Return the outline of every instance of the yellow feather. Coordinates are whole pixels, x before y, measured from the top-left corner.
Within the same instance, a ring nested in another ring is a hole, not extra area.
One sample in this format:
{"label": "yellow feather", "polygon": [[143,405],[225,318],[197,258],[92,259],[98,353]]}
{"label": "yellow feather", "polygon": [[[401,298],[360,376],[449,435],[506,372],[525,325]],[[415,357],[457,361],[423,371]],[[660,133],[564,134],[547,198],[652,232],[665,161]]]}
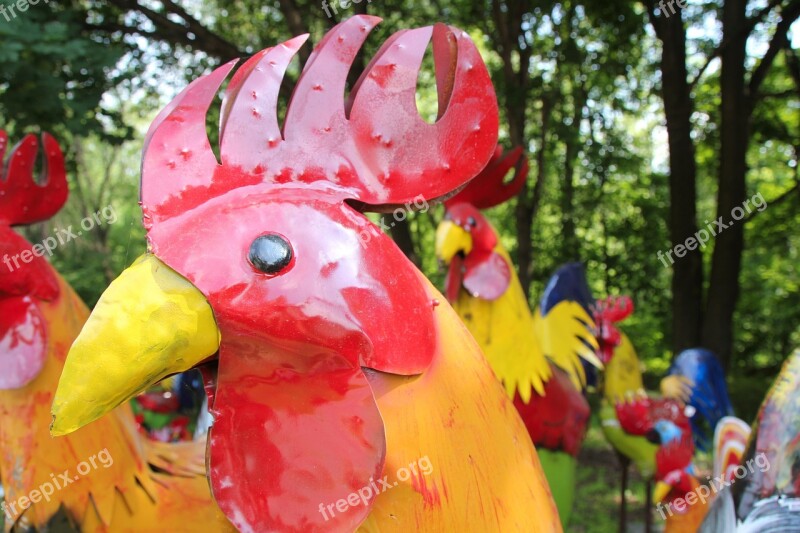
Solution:
{"label": "yellow feather", "polygon": [[[419,376],[402,376],[370,371],[368,376],[385,425],[387,447],[384,474],[394,484],[397,471],[425,457],[431,466],[430,475],[414,475],[378,496],[367,519],[358,529],[359,533],[492,531],[561,532],[559,519],[539,459],[521,419],[500,386],[476,344],[448,305],[439,305],[435,312],[439,349],[430,367]],[[426,280],[426,287],[432,300],[443,298]]]}
{"label": "yellow feather", "polygon": [[534,319],[534,327],[535,335],[541,344],[543,353],[557,366],[566,372],[577,389],[582,389],[586,383],[586,377],[581,358],[586,360],[597,367],[602,369],[602,364],[597,357],[594,352],[598,347],[597,341],[591,331],[594,326],[593,320],[579,303],[572,301],[562,301],[549,310],[547,315],[543,318],[538,307]]}
{"label": "yellow feather", "polygon": [[[205,475],[204,460],[205,442],[194,442],[177,446],[150,442],[139,435],[130,406],[124,405],[88,426],[65,437],[53,438],[49,435],[51,397],[61,375],[67,351],[83,325],[90,311],[64,280],[58,276],[60,295],[56,300],[39,304],[48,335],[46,364],[39,375],[23,388],[0,391],[0,475],[8,502],[16,502],[55,480],[66,469],[73,476],[84,462],[96,461],[85,475],[75,477],[68,485],[56,490],[48,500],[41,499],[26,510],[20,521],[40,530],[62,507],[83,532],[144,532],[189,530],[201,532],[226,532],[234,530],[213,502]],[[98,458],[100,452],[106,452],[111,461],[102,464]],[[161,471],[154,471],[148,464],[155,464]]]}
{"label": "yellow feather", "polygon": [[[512,278],[508,290],[496,300],[490,301],[474,297],[462,289],[456,302],[453,306],[482,349],[492,369],[504,385],[508,396],[513,398],[517,390],[525,403],[529,402],[533,389],[540,395],[544,395],[544,385],[551,377],[552,371],[535,336],[530,309],[516,275],[512,268]],[[497,252],[507,257],[504,251],[498,247]]]}
{"label": "yellow feather", "polygon": [[457,300],[453,306],[483,350],[490,365],[503,384],[508,395],[513,398],[517,391],[524,403],[529,402],[532,392],[544,396],[544,386],[553,374],[548,359],[566,372],[579,390],[585,384],[586,378],[580,359],[584,358],[591,363],[602,366],[591,348],[597,349],[597,341],[591,333],[594,324],[592,319],[579,303],[566,301],[558,304],[543,318],[537,309],[535,319],[531,314],[530,308],[508,254],[500,244],[494,250],[512,266],[509,289],[496,300],[490,301],[474,297],[462,289]]}

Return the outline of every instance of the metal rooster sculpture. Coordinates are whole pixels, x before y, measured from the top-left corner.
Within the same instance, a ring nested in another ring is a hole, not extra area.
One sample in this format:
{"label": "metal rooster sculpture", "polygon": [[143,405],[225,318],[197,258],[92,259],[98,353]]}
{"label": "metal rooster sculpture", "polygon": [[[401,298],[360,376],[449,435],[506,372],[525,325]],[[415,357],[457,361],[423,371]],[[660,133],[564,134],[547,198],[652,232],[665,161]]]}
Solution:
{"label": "metal rooster sculpture", "polygon": [[[442,24],[395,33],[381,48],[343,103],[348,71],[365,38],[381,19],[358,15],[331,29],[311,54],[296,85],[281,129],[275,111],[285,68],[307,37],[301,36],[256,54],[237,70],[226,88],[220,123],[220,162],[206,136],[206,112],[235,63],[230,63],[193,82],[157,117],[144,142],[141,197],[150,250],[111,284],[73,346],[53,404],[53,434],[64,435],[84,426],[165,376],[197,366],[205,372],[213,425],[209,433],[208,466],[213,495],[227,517],[242,531],[391,531],[496,530],[559,531],[559,521],[536,453],[522,423],[458,316],[394,243],[363,215],[363,211],[388,211],[421,198],[432,201],[458,189],[485,166],[495,146],[498,126],[497,104],[489,74],[472,40],[462,31]],[[438,82],[439,118],[434,125],[421,120],[414,104],[418,71],[431,38]],[[406,468],[424,457],[431,473]]]}
{"label": "metal rooster sculpture", "polygon": [[712,533],[717,531],[762,533],[800,531],[800,350],[796,350],[787,360],[760,408],[746,449],[740,463],[747,466],[743,476],[741,468],[736,472],[736,481],[715,500],[700,530],[704,533]]}
{"label": "metal rooster sculpture", "polygon": [[694,444],[689,426],[677,427],[659,413],[654,413],[646,424],[630,426],[630,421],[623,421],[622,425],[633,431],[640,428],[654,430],[659,449],[656,454],[656,487],[653,495],[658,504],[657,509],[665,521],[664,533],[691,533],[699,530],[704,533],[731,532],[749,533],[794,532],[800,530],[800,425],[798,421],[798,388],[800,384],[800,352],[796,352],[789,359],[763,402],[752,431],[748,425],[736,417],[725,416],[717,423],[713,438],[714,467],[713,478],[698,479],[693,463]]}
{"label": "metal rooster sculpture", "polygon": [[[644,389],[640,362],[630,339],[615,325],[633,313],[633,303],[628,296],[612,297],[598,301],[595,308],[595,315],[601,359],[605,367],[603,374],[603,397],[600,413],[602,429],[607,439],[618,453],[622,467],[621,500],[619,530],[625,531],[627,517],[625,495],[629,468],[632,461],[647,483],[646,530],[651,528],[651,499],[650,482],[656,474],[658,444],[675,439],[686,431],[692,444],[692,456],[695,444],[706,449],[718,422],[732,412],[722,369],[713,353],[702,349],[685,350],[676,357],[667,376],[660,381],[662,397],[651,397]],[[672,432],[660,438],[657,433],[659,427]],[[656,427],[658,421],[665,423]]]}
{"label": "metal rooster sculpture", "polygon": [[[504,155],[499,146],[491,162],[463,191],[446,202],[446,217],[437,230],[436,254],[449,267],[446,282],[446,295],[487,356],[489,363],[522,417],[539,454],[563,523],[568,523],[574,498],[576,459],[588,425],[590,408],[582,393],[586,378],[581,358],[600,364],[591,348],[597,344],[591,333],[591,297],[581,264],[573,264],[563,267],[553,276],[536,313],[532,314],[508,253],[500,243],[497,233],[479,210],[498,205],[517,194],[527,175],[527,162],[520,147]],[[516,166],[515,177],[507,184],[503,183],[505,176]]]}
{"label": "metal rooster sculpture", "polygon": [[[43,257],[43,245],[32,245],[10,227],[48,220],[64,205],[68,192],[63,155],[52,136],[42,135],[46,183],[39,185],[34,181],[34,167],[38,151],[38,139],[30,134],[12,149],[0,180],[0,257],[9,261],[0,265],[0,453],[0,474],[6,499],[2,509],[6,530],[48,530],[50,522],[61,520],[61,514],[80,531],[175,531],[189,527],[197,531],[225,531],[231,527],[212,500],[204,477],[203,442],[174,446],[145,442],[137,433],[132,412],[127,405],[63,439],[53,439],[49,434],[51,403],[69,348],[89,314],[87,307]],[[6,151],[7,135],[0,130],[0,163]]]}
{"label": "metal rooster sculpture", "polygon": [[[731,497],[723,491],[735,481],[734,473],[741,463],[745,445],[750,432],[750,427],[738,418],[729,416],[721,419],[716,428],[714,440],[714,478],[706,476],[705,483],[701,483],[693,462],[695,447],[689,425],[680,427],[670,421],[662,419],[653,420],[652,430],[655,434],[654,442],[660,443],[655,456],[656,463],[654,498],[657,503],[656,509],[665,522],[664,533],[692,533],[697,531],[708,510],[710,502],[719,497]],[[730,530],[723,528],[714,531],[725,532]]]}

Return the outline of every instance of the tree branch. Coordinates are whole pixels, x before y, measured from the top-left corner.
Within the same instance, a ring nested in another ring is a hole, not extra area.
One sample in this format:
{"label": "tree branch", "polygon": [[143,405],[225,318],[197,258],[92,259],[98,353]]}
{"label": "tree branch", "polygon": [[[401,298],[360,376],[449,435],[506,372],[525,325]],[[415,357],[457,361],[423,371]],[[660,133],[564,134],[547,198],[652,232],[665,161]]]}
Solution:
{"label": "tree branch", "polygon": [[[800,199],[800,183],[798,183],[790,189],[783,193],[775,199],[765,204],[769,206],[774,206],[781,203],[795,195]],[[767,210],[765,209],[760,211],[758,210],[752,212],[744,219],[744,223],[748,223],[757,215]]]}
{"label": "tree branch", "polygon": [[753,72],[749,85],[749,93],[751,98],[756,98],[761,85],[766,77],[770,68],[781,49],[783,49],[788,41],[788,32],[791,26],[800,16],[800,0],[794,0],[781,12],[781,19],[777,26],[767,51],[762,59]]}
{"label": "tree branch", "polygon": [[240,57],[242,54],[238,47],[226,39],[208,29],[192,16],[181,6],[171,0],[161,0],[167,10],[183,19],[191,32],[196,36],[198,41],[211,44],[213,48],[228,54],[228,58],[222,55],[218,57],[224,62]]}
{"label": "tree branch", "polygon": [[[183,8],[170,0],[161,0],[166,12],[161,13],[142,5],[135,0],[109,0],[109,3],[124,11],[130,11],[139,12],[150,20],[156,28],[156,32],[146,32],[134,27],[119,26],[116,31],[122,31],[126,33],[139,33],[162,40],[173,45],[181,45],[202,51],[222,62],[245,55],[237,46],[207,28],[194,18],[189,15]],[[176,15],[182,19],[183,24],[170,20],[169,14]],[[194,34],[194,38],[190,37],[190,33]]]}
{"label": "tree branch", "polygon": [[708,58],[689,85],[690,92],[694,88],[710,65],[715,59],[721,56],[727,46],[735,40],[742,39],[747,39],[758,24],[762,22],[771,11],[780,4],[784,0],[770,0],[769,4],[749,18],[747,23],[743,28],[740,34],[737,35],[735,39],[724,39]]}

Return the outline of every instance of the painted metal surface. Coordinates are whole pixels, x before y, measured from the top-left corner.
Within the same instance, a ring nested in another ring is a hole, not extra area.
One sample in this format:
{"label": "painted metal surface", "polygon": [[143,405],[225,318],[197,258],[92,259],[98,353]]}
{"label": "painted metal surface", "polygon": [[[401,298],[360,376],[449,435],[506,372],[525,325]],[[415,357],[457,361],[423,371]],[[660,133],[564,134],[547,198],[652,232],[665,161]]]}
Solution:
{"label": "painted metal surface", "polygon": [[[27,135],[12,149],[4,166],[5,172],[0,178],[0,225],[25,225],[46,220],[59,211],[66,201],[68,192],[63,155],[57,141],[45,132],[42,136],[42,144],[44,156],[42,177],[34,181],[33,174],[39,147],[39,141],[35,135]],[[4,159],[8,141],[6,131],[0,131],[0,160]]]}
{"label": "painted metal surface", "polygon": [[[760,464],[742,480],[738,480],[734,490],[735,507],[739,518],[744,519],[754,511],[760,501],[772,497],[793,498],[795,503],[800,496],[800,350],[796,350],[788,358],[764,400],[754,423],[750,441],[742,462],[754,461],[757,455],[764,454]],[[790,514],[795,504],[785,507],[784,514]],[[795,508],[795,524],[799,522]],[[766,462],[770,468],[761,467]]]}
{"label": "painted metal surface", "polygon": [[[181,530],[189,528],[195,531],[230,531],[232,527],[212,501],[204,474],[203,441],[175,448],[144,442],[137,436],[131,412],[126,406],[68,437],[54,440],[49,433],[51,403],[69,348],[88,316],[88,308],[45,260],[32,254],[30,262],[23,260],[11,273],[6,265],[0,263],[0,439],[0,472],[5,498],[5,527],[23,530],[46,530],[56,514],[62,513],[83,532]],[[36,154],[36,137],[26,137],[12,153],[0,186],[0,260],[5,252],[11,257],[36,249],[8,226],[41,221],[55,214],[65,201],[66,183],[61,152],[51,137],[44,135],[48,182],[43,188],[33,183],[32,170]]]}
{"label": "painted metal surface", "polygon": [[626,435],[640,437],[657,445],[653,458],[655,470],[653,476],[656,482],[653,492],[653,500],[665,506],[665,531],[670,532],[696,531],[707,510],[707,502],[697,503],[693,506],[680,504],[676,505],[676,501],[696,489],[699,483],[693,475],[694,469],[692,462],[694,454],[694,448],[689,420],[685,415],[683,404],[670,399],[656,399],[648,397],[641,397],[616,404],[616,417],[622,430]]}
{"label": "painted metal surface", "polygon": [[[746,424],[731,417],[723,418],[724,427],[715,434],[715,452],[723,452],[725,458],[732,458],[733,465],[740,464],[735,482],[714,501],[700,531],[706,533],[721,531],[800,531],[800,468],[798,468],[800,424],[800,350],[795,350],[788,358],[762,403],[744,451],[740,445],[749,428]],[[734,472],[728,463],[722,462],[717,469],[732,480]]]}
{"label": "painted metal surface", "polygon": [[594,310],[594,316],[597,332],[597,337],[600,349],[599,354],[604,365],[608,365],[614,356],[614,350],[622,342],[622,334],[615,324],[619,323],[632,314],[634,309],[632,299],[626,295],[619,297],[608,297],[597,301]]}
{"label": "painted metal surface", "polygon": [[[568,523],[574,497],[575,457],[585,436],[590,412],[582,390],[586,383],[584,359],[602,367],[592,350],[597,346],[591,330],[593,326],[589,306],[594,301],[588,291],[583,270],[565,266],[554,275],[542,300],[543,305],[532,314],[507,252],[500,243],[496,231],[480,211],[506,201],[519,192],[527,176],[527,161],[520,148],[506,154],[498,147],[489,165],[458,194],[446,202],[446,217],[436,230],[436,256],[448,266],[444,293],[481,346],[493,370],[505,387],[537,448],[549,451],[542,460],[549,478],[557,487],[554,493],[562,522]],[[505,177],[514,168],[514,177],[506,184]]]}
{"label": "painted metal surface", "polygon": [[45,182],[40,185],[34,175],[34,167],[39,149],[37,136],[29,135],[13,147],[5,161],[8,138],[5,131],[0,130],[0,365],[3,369],[0,379],[0,389],[14,389],[23,387],[36,377],[44,365],[47,339],[47,332],[35,300],[54,300],[59,294],[57,279],[40,252],[35,254],[32,245],[14,231],[10,226],[27,224],[47,219],[58,211],[66,200],[67,186],[63,155],[56,141],[47,134],[43,135],[45,168],[39,180]]}
{"label": "painted metal surface", "polygon": [[600,411],[601,428],[606,439],[620,455],[633,463],[644,479],[652,479],[655,474],[655,457],[660,446],[646,438],[647,433],[653,431],[654,420],[650,416],[651,399],[647,396],[642,377],[642,366],[632,342],[617,324],[633,313],[633,301],[627,296],[604,298],[597,301],[594,310],[597,335],[600,346],[600,356],[605,365],[602,386],[603,398]]}
{"label": "painted metal surface", "polygon": [[[687,394],[678,391],[684,402],[693,407],[695,411],[690,418],[696,446],[701,450],[709,450],[712,441],[714,429],[722,418],[733,414],[733,408],[729,399],[724,372],[717,356],[709,350],[698,348],[692,348],[683,351],[674,359],[668,372],[669,376],[682,378],[682,382],[687,384]],[[666,396],[675,396],[669,389],[674,379],[662,381],[662,393]]]}
{"label": "painted metal surface", "polygon": [[[205,114],[233,63],[193,82],[159,115],[148,133],[143,161],[142,202],[151,254],[143,259],[154,269],[169,269],[193,286],[184,299],[191,306],[205,299],[212,310],[221,344],[214,357],[186,345],[201,328],[179,328],[159,353],[133,350],[98,368],[96,347],[127,330],[145,340],[153,312],[169,324],[169,299],[161,299],[164,306],[143,309],[110,293],[105,302],[118,304],[117,313],[94,314],[71,351],[54,406],[54,432],[66,432],[102,414],[77,408],[103,396],[106,409],[118,400],[106,381],[135,392],[161,375],[201,364],[215,421],[209,436],[209,472],[214,497],[230,520],[242,531],[349,531],[438,530],[450,528],[559,531],[558,520],[534,450],[519,419],[450,308],[404,256],[360,211],[389,210],[421,198],[429,202],[458,188],[486,164],[497,141],[497,106],[489,75],[473,43],[462,31],[442,25],[398,32],[384,44],[345,103],[342,98],[350,65],[370,30],[380,21],[376,17],[356,16],[331,29],[312,54],[296,86],[282,130],[276,121],[276,98],[286,66],[306,37],[296,38],[256,54],[235,73],[226,90],[221,119],[221,164],[216,161],[205,133]],[[424,122],[415,109],[416,80],[422,58],[432,38],[441,115],[434,125]],[[338,502],[425,455],[437,471],[429,478],[416,474],[339,511]],[[133,296],[132,275],[124,274],[118,281]]]}
{"label": "painted metal surface", "polygon": [[41,313],[33,300],[29,297],[6,297],[0,299],[0,359],[0,366],[3,370],[0,376],[0,390],[18,389],[28,384],[39,374],[45,362],[47,335],[45,325]]}
{"label": "painted metal surface", "polygon": [[[437,255],[448,264],[445,294],[450,302],[455,302],[462,287],[474,297],[486,300],[495,300],[505,293],[511,281],[511,265],[495,249],[498,243],[496,232],[480,212],[508,201],[519,193],[528,176],[528,161],[521,146],[504,153],[502,146],[497,146],[490,162],[465,188],[445,202],[446,209],[445,220],[437,230]],[[514,172],[510,181],[504,181],[512,168]]]}
{"label": "painted metal surface", "polygon": [[[0,297],[29,295],[42,300],[52,300],[58,295],[57,280],[42,257],[42,252],[33,248],[31,244],[13,231],[10,226],[30,224],[48,219],[61,209],[66,200],[68,190],[63,155],[55,139],[46,133],[42,136],[44,159],[44,167],[41,176],[34,176],[34,168],[39,150],[39,142],[36,136],[28,135],[12,148],[5,161],[0,167],[0,262]],[[6,132],[0,129],[0,164],[7,150],[8,140]]]}
{"label": "painted metal surface", "polygon": [[440,259],[449,263],[446,281],[448,299],[452,302],[458,298],[458,291],[465,289],[474,297],[489,301],[496,300],[506,293],[511,282],[511,266],[495,249],[498,244],[497,235],[489,223],[473,205],[460,203],[449,207],[444,221],[437,229],[438,254]]}
{"label": "painted metal surface", "polygon": [[697,531],[708,511],[709,500],[712,496],[710,487],[706,497],[698,498],[697,488],[701,485],[695,475],[696,470],[693,464],[695,449],[691,425],[683,403],[669,398],[659,398],[641,397],[631,401],[621,402],[616,405],[616,414],[621,428],[626,434],[644,437],[657,445],[654,456],[655,471],[653,476],[656,483],[653,490],[653,500],[657,503],[665,523],[664,531],[671,533],[690,531]]}
{"label": "painted metal surface", "polygon": [[[692,463],[695,450],[691,432],[687,427],[677,431],[677,435],[670,440],[663,442],[656,453],[656,468],[653,500],[669,510],[665,513],[665,533],[677,533],[696,532],[708,511],[709,503],[708,498],[698,498],[696,492],[700,484],[694,473],[695,469]],[[662,440],[668,438],[661,429]],[[694,503],[686,504],[687,497]]]}
{"label": "painted metal surface", "polygon": [[[483,170],[461,191],[444,203],[449,208],[460,203],[469,204],[479,209],[488,209],[499,205],[515,197],[521,190],[527,179],[529,167],[527,158],[522,147],[517,147],[506,152],[498,145],[492,158]],[[505,180],[512,169],[514,170],[511,180]]]}

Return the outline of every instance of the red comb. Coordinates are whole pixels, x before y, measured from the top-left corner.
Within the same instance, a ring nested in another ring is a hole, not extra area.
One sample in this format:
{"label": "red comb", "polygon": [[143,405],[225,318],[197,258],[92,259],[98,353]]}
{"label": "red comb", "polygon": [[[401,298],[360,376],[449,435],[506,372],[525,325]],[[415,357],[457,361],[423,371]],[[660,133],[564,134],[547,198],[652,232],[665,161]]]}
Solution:
{"label": "red comb", "polygon": [[[361,14],[339,24],[327,33],[308,60],[294,90],[282,130],[276,115],[277,96],[287,66],[307,36],[301,36],[254,55],[238,70],[227,87],[220,120],[221,166],[217,161],[205,133],[206,112],[234,63],[229,63],[192,83],[157,117],[146,137],[142,173],[142,202],[148,225],[184,212],[233,189],[250,185],[272,186],[292,182],[320,182],[365,209],[404,204],[416,198],[437,199],[456,189],[483,169],[496,144],[498,125],[497,103],[489,74],[473,42],[463,31],[441,24],[396,33],[382,46],[352,90],[348,102],[343,101],[350,66],[368,34],[381,19]],[[418,73],[428,44],[432,38],[440,114],[436,124],[427,124],[418,113],[415,99]]]}
{"label": "red comb", "polygon": [[694,447],[691,432],[684,432],[679,440],[661,445],[656,454],[656,466],[657,478],[662,479],[670,472],[677,470],[683,470],[687,468],[691,465],[694,453]]}
{"label": "red comb", "polygon": [[[501,204],[515,196],[520,192],[527,178],[529,166],[522,147],[518,147],[504,154],[501,146],[497,146],[494,155],[489,163],[478,176],[473,179],[462,191],[447,201],[445,205],[451,205],[457,203],[469,203],[480,209],[487,209]],[[514,178],[508,183],[504,183],[505,178],[511,168],[515,168]]]}
{"label": "red comb", "polygon": [[604,299],[600,299],[596,301],[594,313],[596,322],[606,322],[617,323],[623,320],[632,314],[634,307],[631,298],[627,296],[615,297],[610,296]]}
{"label": "red comb", "polygon": [[650,398],[640,398],[638,397],[619,402],[615,406],[616,415],[621,427],[626,433],[639,436],[643,436],[653,428],[654,420],[651,414],[651,402]]}
{"label": "red comb", "polygon": [[[56,140],[45,132],[42,136],[45,158],[45,168],[39,181],[46,181],[41,185],[37,184],[33,174],[38,152],[38,139],[32,134],[27,135],[12,149],[0,175],[0,224],[13,225],[24,225],[47,220],[60,210],[66,201],[68,192],[63,154]],[[0,130],[0,162],[4,157],[8,141],[7,132]]]}

